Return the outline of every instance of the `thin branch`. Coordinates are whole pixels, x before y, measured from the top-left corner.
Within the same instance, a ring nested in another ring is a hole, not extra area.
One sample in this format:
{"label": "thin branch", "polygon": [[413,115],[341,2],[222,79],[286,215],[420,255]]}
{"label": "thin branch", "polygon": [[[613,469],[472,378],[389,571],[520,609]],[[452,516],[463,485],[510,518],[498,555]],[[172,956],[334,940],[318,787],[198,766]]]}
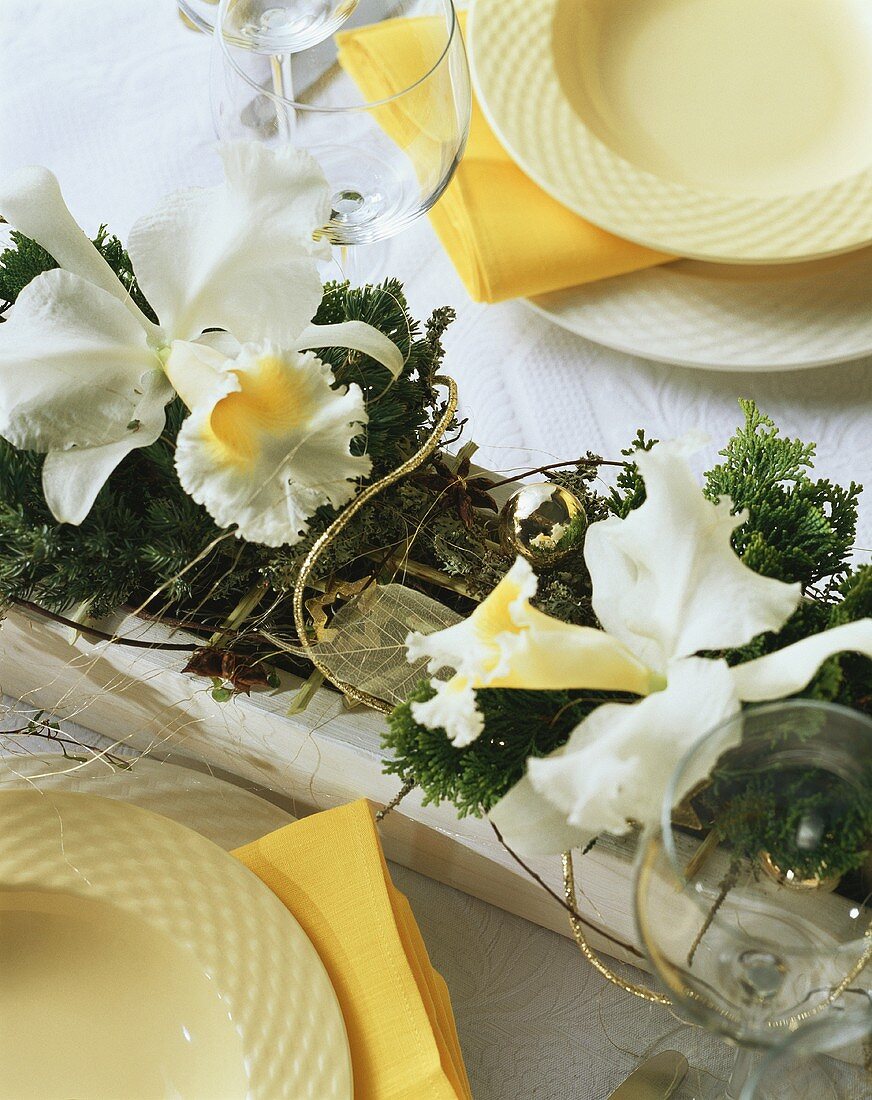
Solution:
{"label": "thin branch", "polygon": [[405,798],[417,785],[415,779],[410,779],[405,782],[400,790],[394,798],[385,806],[376,813],[375,819],[378,824],[389,814],[400,805]]}
{"label": "thin branch", "polygon": [[489,491],[518,481],[537,473],[544,474],[563,468],[571,466],[584,466],[592,468],[597,468],[603,465],[617,467],[626,467],[627,462],[601,459],[596,461],[592,461],[582,458],[573,460],[554,463],[530,469],[518,474],[493,483],[489,487]]}
{"label": "thin branch", "polygon": [[733,860],[730,865],[726,874],[719,885],[719,893],[715,901],[707,914],[704,922],[688,951],[687,962],[688,967],[692,967],[695,956],[703,938],[713,922],[719,910],[723,904],[729,892],[736,884],[741,863]]}
{"label": "thin branch", "polygon": [[539,874],[526,864],[521,858],[505,841],[499,829],[493,822],[489,821],[491,827],[501,845],[517,864],[553,898],[557,903],[582,925],[604,939],[639,959],[644,959],[644,954],[631,945],[620,940],[582,916],[577,909],[550,887]]}
{"label": "thin branch", "polygon": [[[35,718],[27,727],[8,730],[0,730],[0,740],[7,737],[32,737],[41,738],[54,744],[59,745],[64,756],[77,762],[81,762],[85,758],[73,756],[68,752],[67,746],[77,749],[93,751],[91,746],[85,744],[73,738],[67,737],[49,723]],[[104,759],[113,766],[121,770],[129,770],[135,762],[135,757],[127,759],[117,754],[106,751],[101,754]]]}
{"label": "thin branch", "polygon": [[192,652],[200,647],[191,643],[174,643],[152,642],[121,637],[81,623],[58,614],[29,601],[14,597],[10,602],[16,606],[23,608],[60,625],[70,628],[87,637],[133,648],[159,650]]}

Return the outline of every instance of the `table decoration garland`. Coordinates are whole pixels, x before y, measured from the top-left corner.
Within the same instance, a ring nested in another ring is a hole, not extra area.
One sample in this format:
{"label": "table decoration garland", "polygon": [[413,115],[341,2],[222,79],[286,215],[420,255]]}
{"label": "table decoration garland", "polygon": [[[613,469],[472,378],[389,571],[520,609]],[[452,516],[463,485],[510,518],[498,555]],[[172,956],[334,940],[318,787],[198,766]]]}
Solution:
{"label": "table decoration garland", "polygon": [[[501,477],[474,468],[474,442],[449,451],[462,438],[455,383],[442,374],[442,342],[453,311],[438,309],[422,326],[412,318],[397,280],[360,288],[319,281],[315,262],[329,253],[315,230],[329,217],[327,182],[305,154],[242,144],[226,150],[223,185],[171,196],[133,228],[126,248],[103,227],[91,242],[75,224],[50,173],[32,168],[0,185],[0,212],[15,229],[0,268],[0,601],[25,605],[111,644],[177,649],[186,671],[211,679],[216,703],[276,683],[282,666],[308,677],[288,706],[299,709],[323,681],[387,715],[388,771],[432,801],[450,800],[460,815],[487,815],[518,857],[588,848],[602,831],[622,835],[655,818],[669,775],[686,747],[709,728],[755,702],[801,695],[872,713],[872,563],[852,564],[860,488],[813,477],[814,445],[786,438],[751,401],[742,402],[744,420],[700,485],[688,462],[702,438],[657,442],[640,431],[621,456],[586,455]],[[864,896],[868,892],[872,775],[845,831],[830,838],[824,866],[804,866],[772,808],[774,792],[761,787],[749,812],[723,812],[709,790],[687,791],[688,826],[724,834],[743,850],[765,852],[774,869]],[[119,636],[100,621],[121,607],[166,630],[147,639]],[[568,905],[581,944],[570,857],[564,857]],[[807,807],[822,795],[803,789],[799,778],[794,803]]]}

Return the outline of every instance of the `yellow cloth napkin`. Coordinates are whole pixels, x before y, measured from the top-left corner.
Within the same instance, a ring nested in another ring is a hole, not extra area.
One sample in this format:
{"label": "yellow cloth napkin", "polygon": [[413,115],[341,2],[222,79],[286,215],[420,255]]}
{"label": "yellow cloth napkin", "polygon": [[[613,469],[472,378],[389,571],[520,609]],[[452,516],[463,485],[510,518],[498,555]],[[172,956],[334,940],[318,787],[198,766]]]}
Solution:
{"label": "yellow cloth napkin", "polygon": [[329,974],[342,1009],[351,1048],[355,1100],[472,1100],[446,986],[432,967],[409,904],[391,882],[369,804],[361,800],[288,825],[232,853],[268,885],[293,914],[315,946]]}
{"label": "yellow cloth napkin", "polygon": [[[622,239],[592,225],[546,194],[518,168],[497,140],[474,99],[468,146],[449,188],[430,212],[431,221],[471,297],[478,301],[494,302],[516,297],[532,296],[660,264],[672,258]],[[386,98],[409,86],[421,71],[421,53],[415,46],[418,35],[407,35],[409,19],[394,19],[337,35],[340,63],[369,101]],[[405,148],[415,120],[404,114],[402,98],[391,109],[381,108],[374,115],[393,139]],[[466,12],[459,15],[461,28],[465,30]]]}

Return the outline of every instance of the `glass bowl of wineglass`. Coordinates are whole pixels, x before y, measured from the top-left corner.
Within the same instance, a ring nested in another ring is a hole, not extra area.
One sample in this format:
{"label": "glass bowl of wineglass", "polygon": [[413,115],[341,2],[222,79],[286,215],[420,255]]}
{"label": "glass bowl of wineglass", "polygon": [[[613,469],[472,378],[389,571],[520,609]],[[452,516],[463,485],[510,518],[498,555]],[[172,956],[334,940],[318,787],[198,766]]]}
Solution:
{"label": "glass bowl of wineglass", "polygon": [[[288,38],[292,39],[297,48],[317,42],[333,33],[351,15],[359,0],[245,0],[235,15],[241,31],[252,30],[255,35],[267,38],[272,34],[281,38],[281,48],[285,48]],[[178,0],[179,11],[183,19],[193,28],[207,34],[213,33],[217,18],[218,0]]]}
{"label": "glass bowl of wineglass", "polygon": [[676,769],[665,797],[661,822],[643,836],[638,859],[635,898],[638,933],[654,969],[676,1004],[691,1019],[743,1048],[726,1095],[739,1097],[752,1063],[748,1050],[776,1045],[785,1035],[822,1015],[849,991],[862,994],[872,988],[872,907],[869,880],[869,847],[872,840],[872,720],[854,710],[804,699],[747,709],[697,742]]}
{"label": "glass bowl of wineglass", "polygon": [[321,166],[331,190],[331,214],[322,232],[335,246],[359,246],[393,237],[431,208],[449,183],[465,148],[471,112],[471,90],[464,46],[452,0],[418,0],[400,5],[394,0],[358,0],[339,34],[334,27],[317,41],[281,34],[281,21],[277,17],[267,25],[249,18],[251,0],[220,0],[213,48],[212,101],[216,129],[221,141],[256,140],[275,147],[289,145],[308,151]]}

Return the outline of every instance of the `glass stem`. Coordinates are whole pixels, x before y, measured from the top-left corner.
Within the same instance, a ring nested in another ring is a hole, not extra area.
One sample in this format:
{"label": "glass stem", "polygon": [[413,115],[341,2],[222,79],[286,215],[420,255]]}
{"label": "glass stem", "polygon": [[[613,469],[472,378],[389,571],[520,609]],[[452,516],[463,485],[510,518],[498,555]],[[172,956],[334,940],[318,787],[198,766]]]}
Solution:
{"label": "glass stem", "polygon": [[[272,56],[270,61],[273,91],[281,99],[292,102],[294,97],[292,62],[292,57],[290,53]],[[293,144],[295,116],[291,108],[278,110],[278,119],[279,135],[283,142]]]}
{"label": "glass stem", "polygon": [[347,281],[353,287],[362,287],[381,283],[389,277],[398,275],[397,260],[390,248],[390,241],[380,240],[372,242],[362,242],[349,245],[334,245],[334,261],[341,271],[341,278]]}
{"label": "glass stem", "polygon": [[365,285],[368,280],[364,271],[364,266],[361,262],[361,252],[363,245],[337,245],[339,267],[342,273],[342,277],[353,289]]}
{"label": "glass stem", "polygon": [[731,1075],[724,1094],[725,1100],[744,1100],[744,1091],[749,1079],[754,1065],[755,1055],[751,1049],[741,1047],[737,1051]]}

